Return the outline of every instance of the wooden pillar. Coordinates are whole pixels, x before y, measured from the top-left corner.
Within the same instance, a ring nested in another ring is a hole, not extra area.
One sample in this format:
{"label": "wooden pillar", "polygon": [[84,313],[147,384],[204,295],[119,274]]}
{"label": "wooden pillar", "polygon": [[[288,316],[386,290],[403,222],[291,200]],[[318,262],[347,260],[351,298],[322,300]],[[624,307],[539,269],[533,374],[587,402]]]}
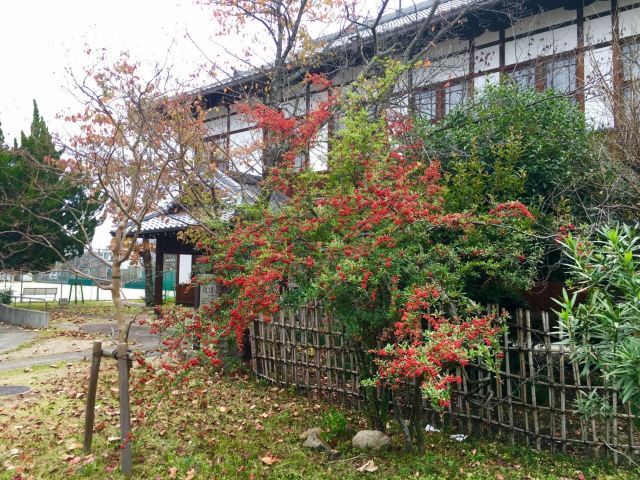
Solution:
{"label": "wooden pillar", "polygon": [[618,5],[618,0],[611,0],[611,4],[610,8],[611,14],[612,43],[611,41],[612,55],[612,71],[613,102],[614,128],[619,127],[620,121],[625,118],[621,113],[623,108],[624,96],[624,78],[622,52],[620,41],[619,14]]}
{"label": "wooden pillar", "polygon": [[475,38],[473,37],[469,39],[468,49],[469,53],[468,66],[469,71],[467,76],[468,80],[467,89],[467,94],[469,99],[473,99],[475,87],[474,83],[475,79],[476,70],[475,59]]}
{"label": "wooden pillar", "polygon": [[577,89],[576,96],[576,100],[579,107],[584,111],[585,107],[585,55],[584,32],[584,5],[583,0],[578,0],[576,14],[577,22],[577,48],[576,71],[576,85]]}
{"label": "wooden pillar", "polygon": [[154,295],[153,272],[151,249],[150,243],[148,238],[144,238],[143,243],[142,258],[144,270],[144,280],[145,302],[146,307],[152,307],[154,304]]}
{"label": "wooden pillar", "polygon": [[505,73],[506,59],[506,33],[505,28],[506,27],[502,26],[499,31],[499,65],[501,81],[503,78]]}
{"label": "wooden pillar", "polygon": [[154,296],[154,301],[155,305],[161,305],[163,300],[163,281],[164,259],[164,247],[163,243],[160,238],[156,238],[156,258],[155,273]]}

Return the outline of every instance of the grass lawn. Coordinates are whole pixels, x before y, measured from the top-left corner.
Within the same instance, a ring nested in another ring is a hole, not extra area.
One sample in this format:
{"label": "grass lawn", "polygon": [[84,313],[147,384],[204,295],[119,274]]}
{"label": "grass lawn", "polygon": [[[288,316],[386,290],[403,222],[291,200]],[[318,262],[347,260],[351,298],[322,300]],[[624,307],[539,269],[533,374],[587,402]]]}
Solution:
{"label": "grass lawn", "polygon": [[[374,456],[352,451],[349,441],[354,432],[366,425],[359,415],[317,402],[311,402],[288,391],[258,383],[245,376],[220,377],[203,372],[165,393],[152,384],[147,384],[142,396],[151,401],[152,409],[133,406],[134,444],[134,479],[233,479],[237,478],[310,479],[406,479],[410,478],[437,479],[459,478],[482,479],[619,479],[640,478],[637,472],[579,458],[538,453],[523,447],[510,447],[503,441],[469,440],[459,443],[442,434],[430,434],[425,454],[405,453],[401,448],[399,435],[395,434],[393,450]],[[81,449],[87,363],[37,368],[30,372],[18,371],[0,373],[0,384],[31,385],[34,391],[24,397],[0,397],[0,479],[61,479],[76,478],[117,479],[119,451],[117,395],[115,364],[105,359],[102,364],[93,455],[84,455]],[[309,427],[322,427],[329,431],[324,435],[341,454],[333,458],[304,449],[297,436]],[[371,459],[378,468],[375,472],[361,473],[356,469]],[[133,368],[133,379],[142,372]]]}

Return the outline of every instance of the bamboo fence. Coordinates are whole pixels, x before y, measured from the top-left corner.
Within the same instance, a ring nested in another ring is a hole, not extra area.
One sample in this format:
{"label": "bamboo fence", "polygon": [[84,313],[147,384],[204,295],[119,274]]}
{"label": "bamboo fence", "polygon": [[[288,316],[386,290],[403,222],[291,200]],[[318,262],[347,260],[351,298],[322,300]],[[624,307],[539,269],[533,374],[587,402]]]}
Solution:
{"label": "bamboo fence", "polygon": [[[517,309],[500,340],[505,355],[498,375],[477,365],[456,371],[463,379],[461,385],[453,387],[451,405],[443,415],[435,413],[424,401],[424,418],[435,427],[472,435],[496,435],[513,443],[523,443],[537,449],[611,456],[615,463],[637,460],[640,450],[640,438],[630,406],[621,402],[617,391],[603,383],[597,376],[580,376],[580,366],[571,361],[571,352],[561,343],[554,317],[548,313]],[[356,408],[362,403],[361,374],[358,366],[357,353],[344,330],[323,312],[321,305],[313,304],[304,308],[280,311],[268,322],[261,319],[255,321],[250,333],[253,369],[257,376],[278,385],[292,387],[311,398],[320,397]],[[598,390],[610,413],[602,417],[584,418],[576,411],[576,400]]]}

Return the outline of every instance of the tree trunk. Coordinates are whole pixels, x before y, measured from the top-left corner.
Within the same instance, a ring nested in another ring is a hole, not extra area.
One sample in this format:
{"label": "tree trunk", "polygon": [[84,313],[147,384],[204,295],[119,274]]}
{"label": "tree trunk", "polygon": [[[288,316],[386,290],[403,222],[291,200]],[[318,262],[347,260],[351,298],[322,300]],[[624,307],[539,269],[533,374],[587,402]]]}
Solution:
{"label": "tree trunk", "polygon": [[121,294],[121,283],[121,263],[117,261],[114,261],[112,269],[112,280],[111,291],[118,331],[118,343],[127,343],[127,331],[124,313],[124,306]]}

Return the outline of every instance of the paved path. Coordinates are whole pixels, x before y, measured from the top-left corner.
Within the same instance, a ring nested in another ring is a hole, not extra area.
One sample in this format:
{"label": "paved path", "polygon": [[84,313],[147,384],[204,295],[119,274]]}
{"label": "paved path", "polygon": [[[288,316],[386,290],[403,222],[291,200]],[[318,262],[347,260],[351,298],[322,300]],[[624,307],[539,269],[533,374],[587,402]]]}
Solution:
{"label": "paved path", "polygon": [[[39,355],[28,358],[6,358],[0,359],[0,371],[5,371],[17,369],[22,369],[39,365],[48,365],[91,358],[91,349],[80,351],[72,351],[46,355]],[[0,353],[12,350],[18,347],[23,343],[36,337],[38,332],[21,329],[17,327],[8,326],[0,323]],[[135,325],[131,327],[129,338],[135,342],[132,346],[132,350],[138,350],[149,352],[157,349],[160,344],[160,336],[149,333],[149,327]],[[80,330],[98,337],[111,337],[115,322],[102,322],[100,323],[89,323],[81,325],[66,324],[59,326],[67,329]],[[103,340],[103,348],[112,348],[111,342]]]}
{"label": "paved path", "polygon": [[15,326],[0,323],[0,354],[14,349],[24,343],[37,337],[37,332],[35,331],[23,329]]}

